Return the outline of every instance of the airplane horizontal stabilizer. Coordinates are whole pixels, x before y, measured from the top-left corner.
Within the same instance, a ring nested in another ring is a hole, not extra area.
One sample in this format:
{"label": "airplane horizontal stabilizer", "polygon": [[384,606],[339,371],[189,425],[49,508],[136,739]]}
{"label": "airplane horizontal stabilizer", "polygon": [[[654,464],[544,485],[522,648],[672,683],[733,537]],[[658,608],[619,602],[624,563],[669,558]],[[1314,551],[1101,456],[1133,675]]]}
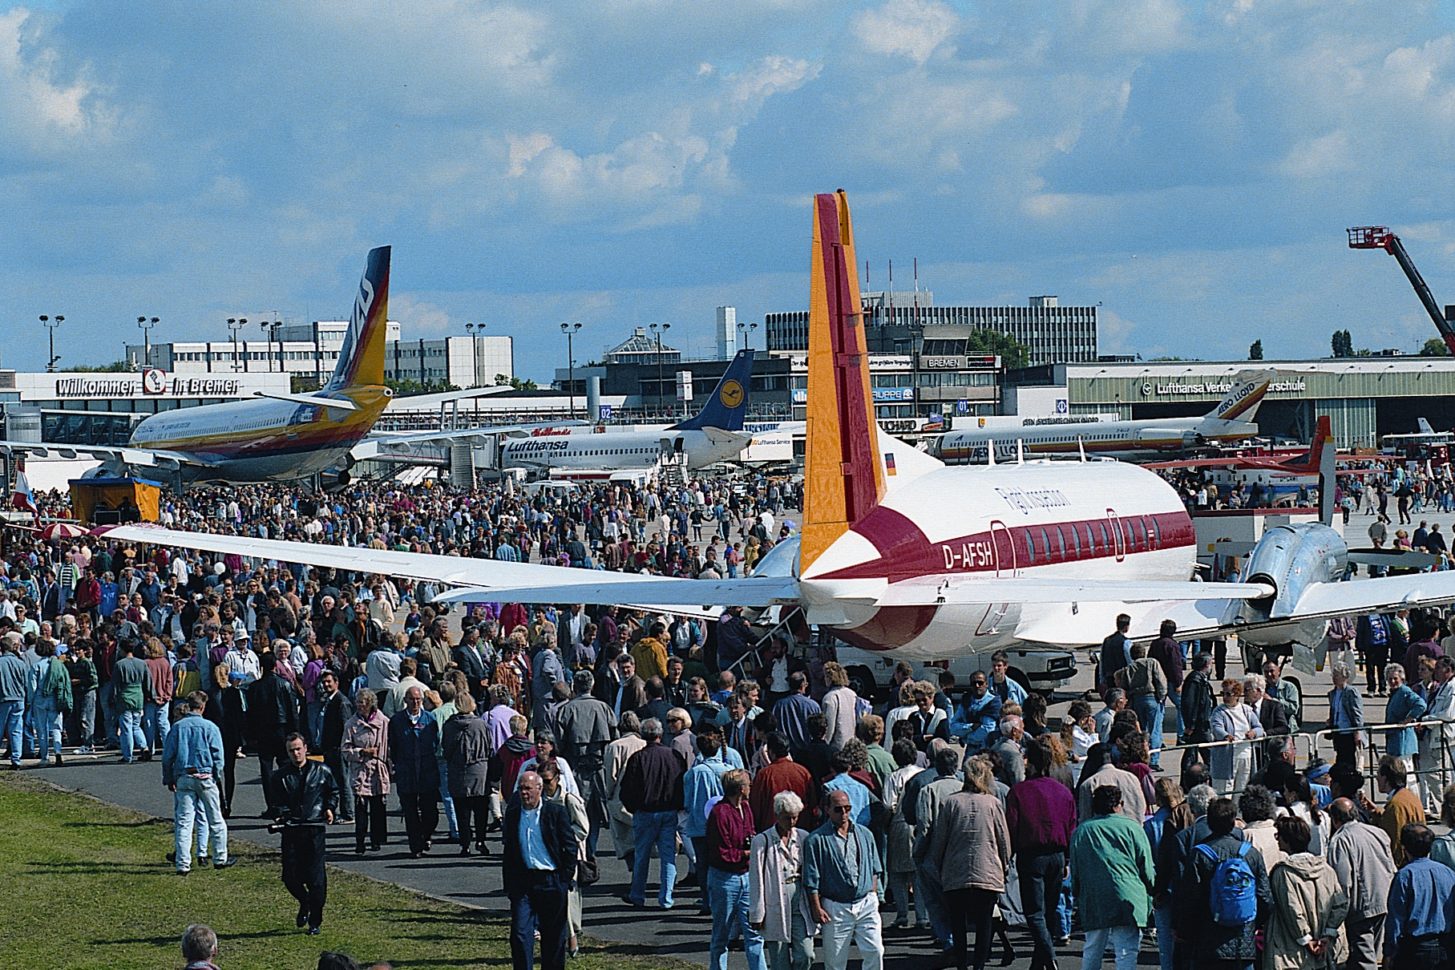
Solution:
{"label": "airplane horizontal stabilizer", "polygon": [[255,391],[254,397],[350,411],[358,411],[358,405],[348,400],[340,398],[330,398],[313,395],[262,391]]}

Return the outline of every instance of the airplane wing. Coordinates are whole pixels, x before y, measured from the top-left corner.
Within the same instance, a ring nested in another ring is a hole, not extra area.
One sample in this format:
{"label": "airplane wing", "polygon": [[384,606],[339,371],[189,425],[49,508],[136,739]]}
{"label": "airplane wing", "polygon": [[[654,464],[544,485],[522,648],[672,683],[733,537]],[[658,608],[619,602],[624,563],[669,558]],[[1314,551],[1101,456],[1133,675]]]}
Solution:
{"label": "airplane wing", "polygon": [[1153,470],[1166,470],[1192,468],[1219,467],[1234,466],[1247,463],[1248,459],[1233,457],[1225,457],[1221,458],[1185,459],[1146,463],[1141,466]]}
{"label": "airplane wing", "polygon": [[749,577],[733,580],[700,580],[566,568],[552,565],[501,561],[183,531],[141,525],[110,528],[102,533],[106,538],[241,555],[247,557],[393,575],[466,587],[441,596],[449,600],[478,600],[483,596],[526,602],[646,603],[665,605],[765,605],[796,600],[796,581],[777,577]]}
{"label": "airplane wing", "polygon": [[[1148,602],[1078,602],[1036,611],[1018,624],[1015,635],[1022,640],[1059,645],[1086,645],[1093,631],[1111,628],[1118,613],[1127,613],[1133,618],[1129,634],[1133,639],[1148,639],[1158,636],[1161,622],[1169,618],[1177,624],[1180,639],[1236,634],[1368,612],[1420,607],[1455,602],[1455,570],[1402,576],[1311,584],[1287,615],[1249,622],[1236,619],[1241,599],[1212,595],[1205,598]],[[1221,584],[1190,584],[1186,585],[1212,592]]]}
{"label": "airplane wing", "polygon": [[5,440],[0,440],[0,452],[29,454],[42,458],[55,458],[72,459],[91,457],[99,461],[118,461],[134,467],[148,467],[171,468],[183,465],[198,467],[213,467],[216,463],[204,460],[193,454],[168,450],[143,449],[124,446],[99,446]]}
{"label": "airplane wing", "polygon": [[449,430],[417,432],[392,432],[375,430],[353,448],[349,454],[356,461],[394,458],[407,459],[413,456],[417,447],[442,446],[468,443],[479,448],[487,445],[490,439],[501,436],[510,437],[524,437],[539,429],[588,426],[588,422],[577,420],[542,423],[486,426]]}
{"label": "airplane wing", "polygon": [[1260,583],[1204,583],[1169,581],[1149,581],[1000,578],[986,579],[945,576],[909,580],[888,584],[873,602],[882,607],[998,603],[1051,604],[1073,602],[1131,603],[1157,601],[1187,601],[1218,597],[1229,600],[1256,599],[1274,595],[1273,586]]}

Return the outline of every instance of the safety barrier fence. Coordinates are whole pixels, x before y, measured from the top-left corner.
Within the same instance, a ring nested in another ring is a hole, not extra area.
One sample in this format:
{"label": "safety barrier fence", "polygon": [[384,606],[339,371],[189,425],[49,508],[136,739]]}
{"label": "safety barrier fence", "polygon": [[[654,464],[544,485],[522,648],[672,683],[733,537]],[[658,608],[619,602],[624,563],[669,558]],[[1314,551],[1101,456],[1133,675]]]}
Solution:
{"label": "safety barrier fence", "polygon": [[[1378,765],[1388,746],[1380,745],[1390,731],[1416,729],[1417,751],[1402,756],[1415,770],[1407,773],[1409,786],[1419,793],[1426,804],[1438,805],[1445,786],[1455,781],[1455,744],[1455,720],[1426,719],[1407,722],[1380,722],[1349,729],[1328,729],[1267,736],[1254,739],[1239,738],[1205,742],[1181,742],[1163,745],[1160,752],[1163,758],[1170,752],[1199,752],[1203,761],[1209,761],[1208,753],[1216,749],[1241,746],[1252,753],[1253,763],[1250,774],[1256,774],[1263,766],[1269,751],[1280,741],[1295,746],[1295,765],[1308,765],[1317,756],[1330,763],[1334,762],[1334,740],[1336,736],[1362,735],[1362,744],[1356,749],[1363,753],[1358,766],[1365,778],[1372,800],[1376,799]],[[1240,794],[1242,789],[1231,789],[1231,793]]]}

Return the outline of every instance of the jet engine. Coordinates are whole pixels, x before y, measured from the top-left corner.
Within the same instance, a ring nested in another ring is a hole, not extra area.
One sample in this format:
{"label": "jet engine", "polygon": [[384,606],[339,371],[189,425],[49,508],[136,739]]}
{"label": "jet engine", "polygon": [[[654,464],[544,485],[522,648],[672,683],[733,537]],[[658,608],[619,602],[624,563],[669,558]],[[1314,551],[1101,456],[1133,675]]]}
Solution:
{"label": "jet engine", "polygon": [[351,469],[355,462],[351,456],[346,456],[341,466],[337,466],[326,470],[319,475],[320,486],[325,493],[335,494],[346,488],[352,480]]}
{"label": "jet engine", "polygon": [[[1271,527],[1252,551],[1242,571],[1243,582],[1267,584],[1274,589],[1273,595],[1260,599],[1244,601],[1234,612],[1234,623],[1263,624],[1292,616],[1300,598],[1310,584],[1342,581],[1348,567],[1348,551],[1343,538],[1330,527],[1315,522]],[[1314,620],[1266,626],[1240,635],[1258,646],[1273,646],[1296,642],[1313,645],[1324,635],[1326,620]]]}

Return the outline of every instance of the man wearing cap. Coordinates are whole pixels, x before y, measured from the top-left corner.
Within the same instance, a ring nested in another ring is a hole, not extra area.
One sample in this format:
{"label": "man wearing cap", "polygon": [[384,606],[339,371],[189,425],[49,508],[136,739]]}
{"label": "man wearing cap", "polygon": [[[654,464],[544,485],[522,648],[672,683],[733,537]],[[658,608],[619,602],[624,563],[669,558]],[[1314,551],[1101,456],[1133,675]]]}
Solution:
{"label": "man wearing cap", "polygon": [[261,678],[262,674],[261,664],[257,655],[252,651],[250,637],[244,628],[241,633],[235,633],[234,643],[229,646],[224,658],[231,671],[244,673],[244,683],[249,685]]}

